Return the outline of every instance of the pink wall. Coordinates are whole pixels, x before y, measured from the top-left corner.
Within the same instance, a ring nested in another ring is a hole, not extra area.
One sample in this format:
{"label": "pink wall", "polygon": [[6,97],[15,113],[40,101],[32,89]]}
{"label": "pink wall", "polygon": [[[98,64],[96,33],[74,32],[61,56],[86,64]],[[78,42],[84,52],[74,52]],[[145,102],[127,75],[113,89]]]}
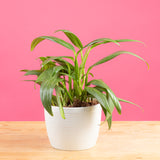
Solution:
{"label": "pink wall", "polygon": [[[0,52],[1,56],[0,67],[0,120],[44,120],[43,109],[39,95],[39,87],[35,91],[32,83],[23,82],[23,74],[18,71],[21,69],[38,69],[39,63],[35,59],[40,56],[53,55],[71,55],[72,53],[59,45],[47,41],[42,43],[36,48],[34,52],[30,52],[30,45],[33,38],[43,35],[53,35],[53,32],[58,29],[67,29],[77,34],[83,42],[85,44],[90,41],[97,38],[107,37],[115,39],[125,38],[136,39],[140,40],[146,43],[145,48],[142,44],[132,43],[123,43],[120,48],[114,45],[107,45],[97,48],[89,55],[88,66],[103,57],[117,50],[125,50],[135,52],[147,60],[151,66],[148,72],[146,65],[142,62],[134,57],[127,55],[123,55],[111,61],[107,64],[102,65],[94,69],[93,72],[98,79],[102,78],[113,90],[119,97],[130,100],[140,105],[144,108],[144,112],[137,108],[131,105],[122,103],[122,116],[118,115],[115,110],[113,120],[160,120],[160,109],[159,105],[160,93],[160,52],[159,48],[160,34],[160,0],[115,0],[83,0],[79,1],[71,0],[62,1],[52,0],[13,0],[0,1]],[[61,33],[56,33],[56,35],[66,40],[65,36]]]}

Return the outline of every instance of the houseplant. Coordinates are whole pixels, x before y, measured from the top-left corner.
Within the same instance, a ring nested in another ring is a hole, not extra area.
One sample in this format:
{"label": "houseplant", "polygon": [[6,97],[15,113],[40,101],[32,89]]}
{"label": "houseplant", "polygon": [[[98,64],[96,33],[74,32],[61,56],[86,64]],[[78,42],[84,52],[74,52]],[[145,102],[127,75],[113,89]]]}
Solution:
{"label": "houseplant", "polygon": [[[85,71],[85,65],[89,54],[92,49],[102,44],[113,43],[117,45],[121,42],[140,42],[140,41],[128,39],[123,39],[115,40],[108,38],[103,38],[97,39],[83,46],[80,40],[76,35],[71,32],[67,30],[58,30],[55,32],[63,32],[67,36],[71,43],[65,41],[56,37],[50,36],[43,36],[36,38],[32,41],[31,48],[31,52],[42,40],[49,40],[57,43],[71,50],[74,56],[56,56],[38,57],[41,61],[41,68],[38,70],[20,70],[25,72],[25,76],[30,75],[36,75],[38,79],[32,80],[28,80],[34,82],[40,86],[40,95],[42,103],[45,109],[45,117],[47,130],[50,141],[52,146],[59,149],[70,150],[77,150],[86,149],[91,147],[95,145],[98,136],[99,128],[101,117],[101,107],[104,113],[110,130],[112,122],[112,113],[115,107],[119,114],[121,114],[121,108],[120,101],[129,103],[133,104],[135,103],[118,98],[114,93],[104,81],[99,79],[93,79],[90,81],[88,81],[88,76],[94,76],[91,72],[92,68],[96,66],[106,62],[122,54],[129,54],[138,58],[146,63],[149,68],[148,63],[144,59],[137,55],[131,52],[125,51],[118,51],[114,53],[103,58],[92,65]],[[81,56],[81,63],[78,62],[78,56]],[[75,50],[74,46],[79,50]]]}

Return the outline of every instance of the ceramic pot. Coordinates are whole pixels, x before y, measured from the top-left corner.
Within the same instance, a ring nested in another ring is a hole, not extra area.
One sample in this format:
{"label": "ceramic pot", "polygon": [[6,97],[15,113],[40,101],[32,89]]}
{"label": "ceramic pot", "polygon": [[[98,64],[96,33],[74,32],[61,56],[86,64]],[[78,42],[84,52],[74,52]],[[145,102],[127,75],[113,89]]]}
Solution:
{"label": "ceramic pot", "polygon": [[102,110],[100,104],[95,105],[86,107],[64,107],[65,120],[64,118],[63,120],[60,114],[59,107],[55,106],[52,106],[52,109],[54,116],[50,116],[48,112],[45,109],[45,121],[49,140],[52,146],[57,149],[66,150],[81,150],[88,149],[96,145],[96,142],[98,137],[101,120],[101,114]]}

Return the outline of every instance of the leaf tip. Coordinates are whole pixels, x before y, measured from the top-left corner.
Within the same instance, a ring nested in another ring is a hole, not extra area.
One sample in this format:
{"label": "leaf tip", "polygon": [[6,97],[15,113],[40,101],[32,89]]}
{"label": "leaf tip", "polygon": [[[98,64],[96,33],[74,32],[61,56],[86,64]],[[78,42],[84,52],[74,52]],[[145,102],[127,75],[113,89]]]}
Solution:
{"label": "leaf tip", "polygon": [[107,111],[109,112],[109,114],[113,115],[112,114],[109,108],[108,109]]}
{"label": "leaf tip", "polygon": [[50,115],[53,116],[53,114],[54,113],[50,112]]}
{"label": "leaf tip", "polygon": [[55,30],[54,33],[55,33],[61,30]]}
{"label": "leaf tip", "polygon": [[66,119],[64,113],[62,114],[61,112],[61,117],[64,119]]}
{"label": "leaf tip", "polygon": [[111,126],[108,126],[108,130],[111,130]]}
{"label": "leaf tip", "polygon": [[33,51],[34,49],[35,48],[31,45],[30,51]]}
{"label": "leaf tip", "polygon": [[147,45],[143,42],[141,41],[137,41],[142,44],[146,47]]}
{"label": "leaf tip", "polygon": [[120,47],[120,43],[117,42],[116,44]]}
{"label": "leaf tip", "polygon": [[149,63],[148,62],[144,60],[145,64],[146,63],[148,71],[150,68]]}
{"label": "leaf tip", "polygon": [[148,62],[144,62],[147,64],[148,70],[150,69],[149,63]]}

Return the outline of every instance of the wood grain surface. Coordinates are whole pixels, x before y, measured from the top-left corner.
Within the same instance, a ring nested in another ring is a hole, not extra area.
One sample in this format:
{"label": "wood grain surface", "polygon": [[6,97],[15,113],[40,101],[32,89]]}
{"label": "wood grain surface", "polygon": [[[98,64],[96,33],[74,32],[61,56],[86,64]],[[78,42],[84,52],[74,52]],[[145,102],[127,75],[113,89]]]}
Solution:
{"label": "wood grain surface", "polygon": [[96,146],[90,149],[82,151],[63,151],[52,148],[49,142],[46,131],[45,123],[41,121],[27,122],[20,121],[18,122],[0,122],[0,160],[143,160],[160,160],[160,122],[138,122],[113,122],[112,128],[109,132],[107,129],[107,125],[105,124],[101,125],[99,138]]}

